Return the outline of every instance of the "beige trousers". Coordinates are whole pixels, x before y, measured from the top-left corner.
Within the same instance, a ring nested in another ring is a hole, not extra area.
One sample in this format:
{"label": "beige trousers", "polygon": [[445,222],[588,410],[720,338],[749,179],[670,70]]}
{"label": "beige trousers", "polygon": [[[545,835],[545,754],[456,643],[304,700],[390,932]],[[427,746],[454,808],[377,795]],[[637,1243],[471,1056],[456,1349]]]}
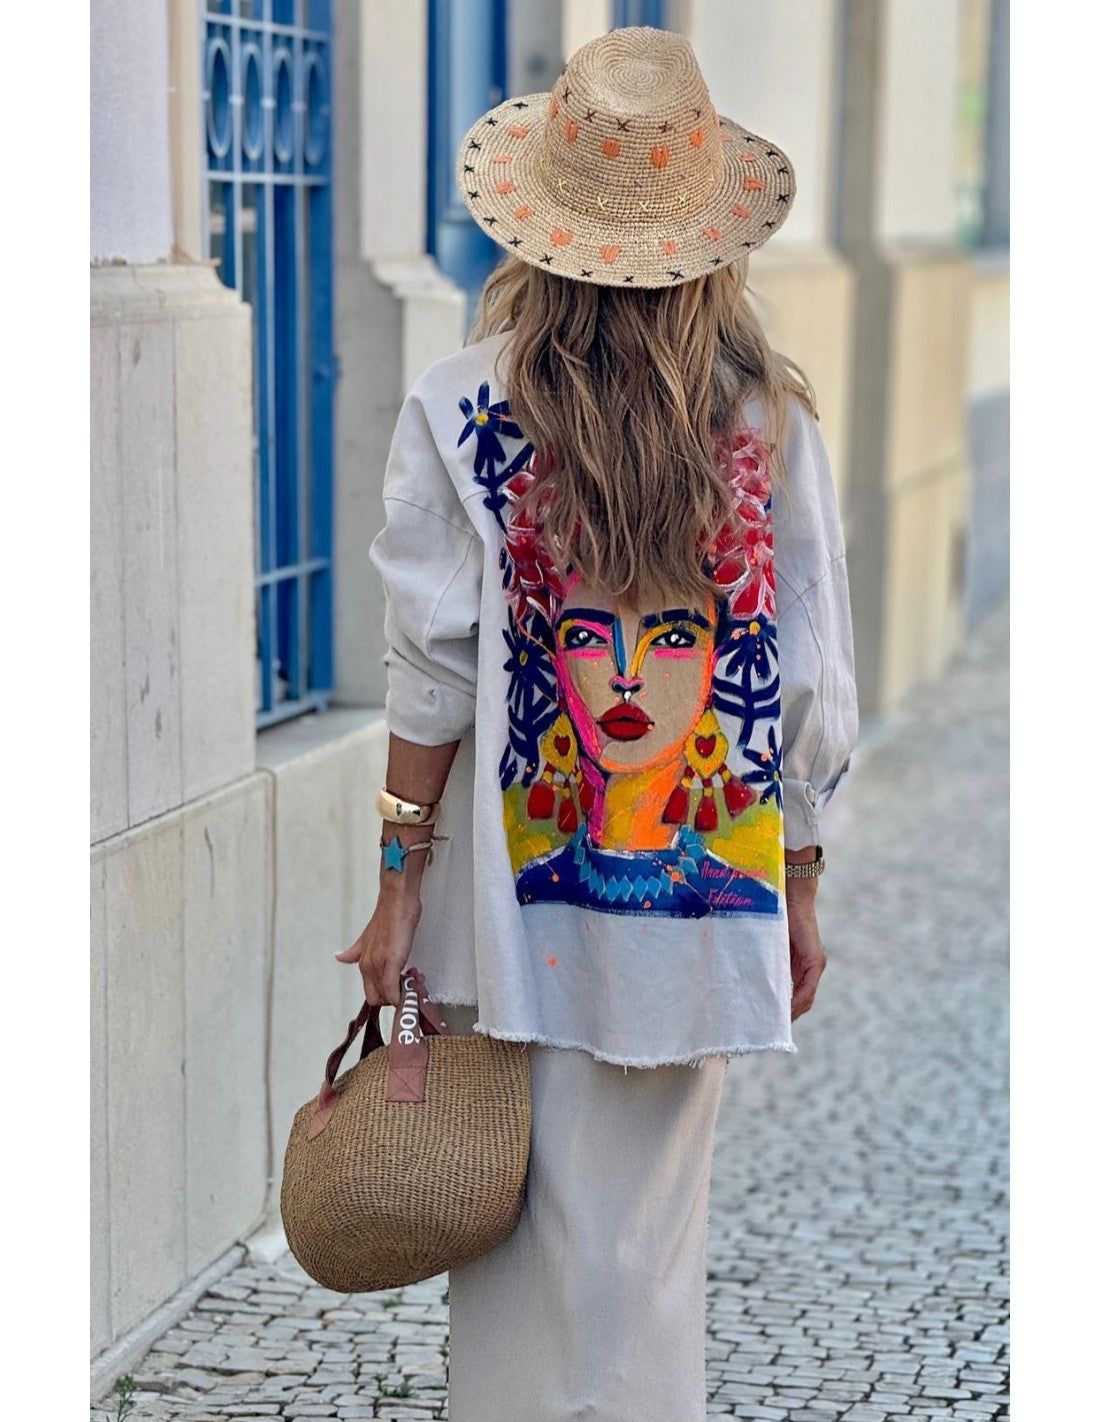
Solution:
{"label": "beige trousers", "polygon": [[[532,1139],[526,1199],[517,1230],[499,1249],[450,1273],[449,1422],[555,1422],[582,1417],[607,1422],[703,1422],[705,1415],[705,1267],[707,1218],[714,1131],[726,1066],[724,1057],[706,1058],[701,1065],[626,1069],[597,1061],[586,1052],[531,1045]],[[443,1012],[453,1031],[470,1030],[476,1012],[451,1006]]]}

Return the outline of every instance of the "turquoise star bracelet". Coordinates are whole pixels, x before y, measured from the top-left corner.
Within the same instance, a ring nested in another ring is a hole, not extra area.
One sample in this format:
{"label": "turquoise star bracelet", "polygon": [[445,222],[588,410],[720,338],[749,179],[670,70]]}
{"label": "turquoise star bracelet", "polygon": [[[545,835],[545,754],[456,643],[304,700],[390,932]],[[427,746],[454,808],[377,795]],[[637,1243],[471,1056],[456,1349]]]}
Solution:
{"label": "turquoise star bracelet", "polygon": [[409,853],[419,850],[427,851],[427,863],[431,864],[433,857],[433,846],[436,840],[446,836],[434,836],[427,840],[403,846],[395,835],[388,841],[381,837],[379,842],[383,852],[382,858],[384,866],[397,872],[403,872],[405,859]]}

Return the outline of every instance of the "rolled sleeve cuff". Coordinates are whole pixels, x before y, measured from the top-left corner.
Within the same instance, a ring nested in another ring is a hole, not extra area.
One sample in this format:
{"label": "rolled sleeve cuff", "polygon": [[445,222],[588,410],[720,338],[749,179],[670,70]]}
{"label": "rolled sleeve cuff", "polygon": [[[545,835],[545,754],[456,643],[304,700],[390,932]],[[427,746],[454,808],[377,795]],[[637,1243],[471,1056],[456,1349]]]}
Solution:
{"label": "rolled sleeve cuff", "polygon": [[850,769],[851,759],[849,754],[827,784],[816,790],[810,782],[783,778],[784,847],[790,851],[822,843],[819,825],[819,816]]}
{"label": "rolled sleeve cuff", "polygon": [[784,847],[788,850],[796,850],[820,843],[817,798],[815,790],[809,782],[783,778],[783,801]]}
{"label": "rolled sleeve cuff", "polygon": [[475,723],[476,695],[467,690],[446,683],[416,667],[391,646],[384,658],[388,669],[388,685],[385,702],[386,723],[390,732],[415,744],[434,746],[458,741]]}

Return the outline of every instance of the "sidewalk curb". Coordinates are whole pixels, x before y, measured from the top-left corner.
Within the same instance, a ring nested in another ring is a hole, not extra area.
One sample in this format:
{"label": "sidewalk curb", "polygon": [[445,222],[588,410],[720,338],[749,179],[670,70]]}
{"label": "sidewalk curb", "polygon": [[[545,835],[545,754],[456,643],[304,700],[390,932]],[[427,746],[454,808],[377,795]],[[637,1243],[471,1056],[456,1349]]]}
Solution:
{"label": "sidewalk curb", "polygon": [[274,1264],[288,1252],[289,1246],[281,1223],[276,1221],[266,1223],[244,1239],[244,1246],[250,1264]]}
{"label": "sidewalk curb", "polygon": [[92,1404],[102,1401],[118,1379],[146,1354],[157,1340],[189,1312],[210,1287],[245,1259],[245,1247],[237,1244],[217,1259],[175,1295],[150,1314],[138,1325],[93,1359],[91,1366],[90,1391]]}

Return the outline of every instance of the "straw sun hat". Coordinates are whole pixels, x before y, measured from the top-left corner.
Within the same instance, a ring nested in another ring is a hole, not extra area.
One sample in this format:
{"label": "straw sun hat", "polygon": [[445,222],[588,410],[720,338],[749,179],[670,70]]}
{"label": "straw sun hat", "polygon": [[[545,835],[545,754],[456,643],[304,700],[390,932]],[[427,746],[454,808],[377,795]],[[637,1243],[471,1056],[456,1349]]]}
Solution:
{"label": "straw sun hat", "polygon": [[616,29],[584,45],[571,59],[551,91],[505,101],[478,120],[462,140],[456,172],[465,203],[480,226],[507,251],[525,261],[570,278],[604,285],[667,286],[703,275],[740,258],[767,241],[786,219],[796,191],[792,165],[775,145],[716,112],[690,44],[677,34],[646,27]]}

